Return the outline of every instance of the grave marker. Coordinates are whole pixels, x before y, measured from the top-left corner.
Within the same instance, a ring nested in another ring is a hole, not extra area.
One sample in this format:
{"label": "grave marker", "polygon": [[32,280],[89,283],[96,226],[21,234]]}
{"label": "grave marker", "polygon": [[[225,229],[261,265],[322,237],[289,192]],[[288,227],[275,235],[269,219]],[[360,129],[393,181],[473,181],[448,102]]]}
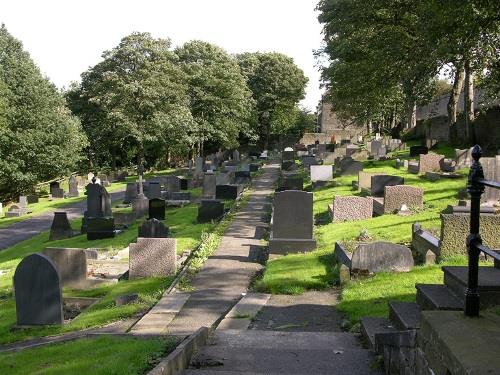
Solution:
{"label": "grave marker", "polygon": [[165,216],[166,204],[165,200],[160,198],[154,198],[149,200],[149,219],[165,220]]}
{"label": "grave marker", "polygon": [[214,220],[219,220],[224,214],[224,202],[220,200],[214,199],[202,199],[201,203],[198,207],[197,222],[200,223],[205,223],[210,222]]}
{"label": "grave marker", "polygon": [[50,247],[44,249],[41,253],[51,259],[56,268],[60,278],[61,287],[67,286],[71,286],[75,287],[84,285],[84,284],[87,279],[87,257],[84,249],[74,248],[54,248]]}
{"label": "grave marker", "polygon": [[176,262],[177,258],[176,251],[176,239],[170,238],[138,238],[136,243],[131,243],[129,249],[129,279],[134,279],[148,277],[165,277],[176,273]]}
{"label": "grave marker", "polygon": [[138,237],[143,238],[167,238],[169,233],[169,228],[162,222],[158,220],[153,218],[154,219],[149,219],[143,222],[143,223],[138,229]]}
{"label": "grave marker", "polygon": [[52,224],[50,229],[49,240],[50,241],[58,240],[72,237],[74,234],[66,212],[55,212]]}
{"label": "grave marker", "polygon": [[335,196],[332,205],[329,205],[329,213],[332,221],[354,221],[368,219],[373,216],[373,199],[368,197],[348,196]]}

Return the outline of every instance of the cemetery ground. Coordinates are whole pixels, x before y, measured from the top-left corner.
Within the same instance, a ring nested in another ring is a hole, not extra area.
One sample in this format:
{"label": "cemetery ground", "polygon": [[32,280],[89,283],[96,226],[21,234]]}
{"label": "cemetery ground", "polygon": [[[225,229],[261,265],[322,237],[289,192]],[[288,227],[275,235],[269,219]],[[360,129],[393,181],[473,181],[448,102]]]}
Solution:
{"label": "cemetery ground", "polygon": [[[336,195],[351,195],[364,196],[352,187],[351,181],[357,180],[357,176],[348,176],[336,177],[334,181],[323,187],[315,189],[313,210],[315,219],[314,236],[318,244],[317,251],[303,254],[290,254],[280,258],[268,261],[264,275],[255,281],[254,286],[255,290],[276,294],[300,294],[308,290],[321,290],[333,287],[339,283],[339,267],[333,253],[335,242],[341,241],[351,243],[361,235],[370,241],[387,241],[408,245],[411,241],[412,223],[419,222],[429,231],[438,234],[440,229],[440,212],[449,205],[456,205],[459,190],[465,189],[468,170],[459,171],[461,177],[454,179],[441,179],[437,181],[430,181],[420,176],[408,173],[405,168],[397,169],[394,160],[380,161],[368,160],[364,162],[364,172],[376,172],[400,176],[405,179],[405,184],[424,189],[424,208],[413,211],[410,216],[401,216],[394,214],[388,214],[363,220],[331,223],[328,213],[328,206]],[[464,243],[464,255],[441,259],[439,264],[415,266],[410,272],[398,273],[379,273],[371,277],[363,277],[349,282],[342,288],[340,301],[336,307],[354,324],[363,316],[386,316],[388,311],[388,301],[415,301],[415,283],[443,283],[441,267],[447,265],[467,265]],[[437,152],[451,155],[454,150],[444,143]],[[313,191],[307,174],[303,172],[304,180],[304,190]],[[409,159],[408,150],[397,153],[397,158]]]}
{"label": "cemetery ground", "polygon": [[[137,238],[138,227],[144,219],[138,219],[124,231],[113,238],[89,241],[85,234],[62,240],[50,241],[48,231],[0,251],[0,311],[0,345],[38,337],[98,327],[127,318],[138,316],[152,307],[170,285],[176,275],[164,278],[148,278],[132,280],[124,280],[117,283],[107,283],[88,290],[77,290],[66,288],[62,291],[65,297],[83,297],[100,298],[98,302],[82,312],[68,324],[61,326],[50,326],[26,329],[12,329],[16,321],[15,304],[12,287],[12,278],[19,262],[29,254],[40,252],[47,247],[89,248],[96,249],[101,253],[106,253],[110,256],[125,248]],[[217,224],[209,223],[200,224],[196,222],[197,212],[197,205],[192,203],[181,207],[167,208],[165,223],[169,228],[172,237],[177,240],[177,250],[178,254],[195,249],[202,239],[210,249],[203,249],[196,262],[200,262],[207,256],[206,252],[217,246],[217,239],[230,218]],[[116,307],[114,301],[117,296],[137,293],[139,297],[136,302]],[[72,229],[80,229],[81,219],[71,220]],[[200,188],[189,190],[195,198],[201,193]],[[225,201],[225,208],[232,208],[234,201]],[[121,261],[128,263],[128,259],[124,257]],[[115,207],[114,211],[124,211]]]}

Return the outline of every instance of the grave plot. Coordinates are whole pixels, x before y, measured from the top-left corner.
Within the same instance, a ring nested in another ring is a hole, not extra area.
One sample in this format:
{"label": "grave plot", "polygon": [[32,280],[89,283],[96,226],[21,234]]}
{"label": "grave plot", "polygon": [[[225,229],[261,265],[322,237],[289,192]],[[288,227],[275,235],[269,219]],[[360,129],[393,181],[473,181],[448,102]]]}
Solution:
{"label": "grave plot", "polygon": [[335,196],[332,204],[329,205],[329,215],[333,222],[341,221],[350,221],[363,220],[371,218],[373,214],[373,199],[368,197],[348,196]]}
{"label": "grave plot", "polygon": [[412,186],[400,185],[396,185],[392,186],[385,186],[383,197],[373,199],[373,209],[375,214],[380,215],[395,213],[407,214],[411,213],[409,209],[418,209],[423,207],[423,199],[424,193],[423,189]]}

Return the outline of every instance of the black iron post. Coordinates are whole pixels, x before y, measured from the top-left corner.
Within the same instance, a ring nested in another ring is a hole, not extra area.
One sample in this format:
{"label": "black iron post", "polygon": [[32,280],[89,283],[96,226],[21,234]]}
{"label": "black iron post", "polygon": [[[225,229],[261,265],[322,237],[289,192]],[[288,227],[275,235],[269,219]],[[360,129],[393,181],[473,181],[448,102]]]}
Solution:
{"label": "black iron post", "polygon": [[471,197],[470,233],[467,239],[468,261],[468,283],[465,295],[465,315],[471,317],[479,317],[479,311],[478,275],[479,268],[479,257],[480,251],[477,246],[482,243],[479,232],[480,220],[480,204],[481,196],[484,191],[484,185],[480,182],[484,177],[483,169],[479,161],[482,155],[482,151],[480,145],[475,145],[472,150],[472,155],[473,161],[469,173],[467,190]]}

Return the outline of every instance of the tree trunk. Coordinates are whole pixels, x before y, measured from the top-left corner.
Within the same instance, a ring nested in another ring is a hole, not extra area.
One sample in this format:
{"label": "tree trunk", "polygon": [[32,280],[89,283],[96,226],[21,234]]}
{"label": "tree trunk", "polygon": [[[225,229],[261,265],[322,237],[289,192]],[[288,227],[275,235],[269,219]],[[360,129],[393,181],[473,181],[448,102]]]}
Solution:
{"label": "tree trunk", "polygon": [[265,127],[265,133],[264,146],[264,150],[267,150],[269,145],[270,131],[270,124],[266,122]]}
{"label": "tree trunk", "polygon": [[143,190],[143,184],[144,164],[144,147],[142,143],[140,143],[138,149],[138,153],[137,157],[138,157],[137,165],[137,169],[139,180],[139,196],[143,196],[144,191]]}
{"label": "tree trunk", "polygon": [[368,135],[372,134],[373,129],[372,122],[370,119],[366,124],[367,130]]}
{"label": "tree trunk", "polygon": [[455,74],[452,91],[447,105],[448,119],[449,127],[455,124],[457,120],[458,105],[461,92],[464,84],[465,72],[462,64],[458,65]]}
{"label": "tree trunk", "polygon": [[411,100],[407,105],[407,129],[411,129],[415,127],[416,125],[416,104],[415,100]]}
{"label": "tree trunk", "polygon": [[117,167],[116,168],[117,163],[117,159],[116,150],[113,146],[111,153],[112,155],[112,161],[111,159],[112,167],[112,171],[116,171]]}
{"label": "tree trunk", "polygon": [[464,105],[465,125],[467,138],[471,146],[475,144],[476,142],[475,130],[473,124],[475,118],[474,113],[474,77],[473,72],[470,65],[470,61],[465,62],[465,77],[464,100]]}
{"label": "tree trunk", "polygon": [[394,109],[391,114],[391,123],[390,128],[392,129],[396,127],[396,112]]}

